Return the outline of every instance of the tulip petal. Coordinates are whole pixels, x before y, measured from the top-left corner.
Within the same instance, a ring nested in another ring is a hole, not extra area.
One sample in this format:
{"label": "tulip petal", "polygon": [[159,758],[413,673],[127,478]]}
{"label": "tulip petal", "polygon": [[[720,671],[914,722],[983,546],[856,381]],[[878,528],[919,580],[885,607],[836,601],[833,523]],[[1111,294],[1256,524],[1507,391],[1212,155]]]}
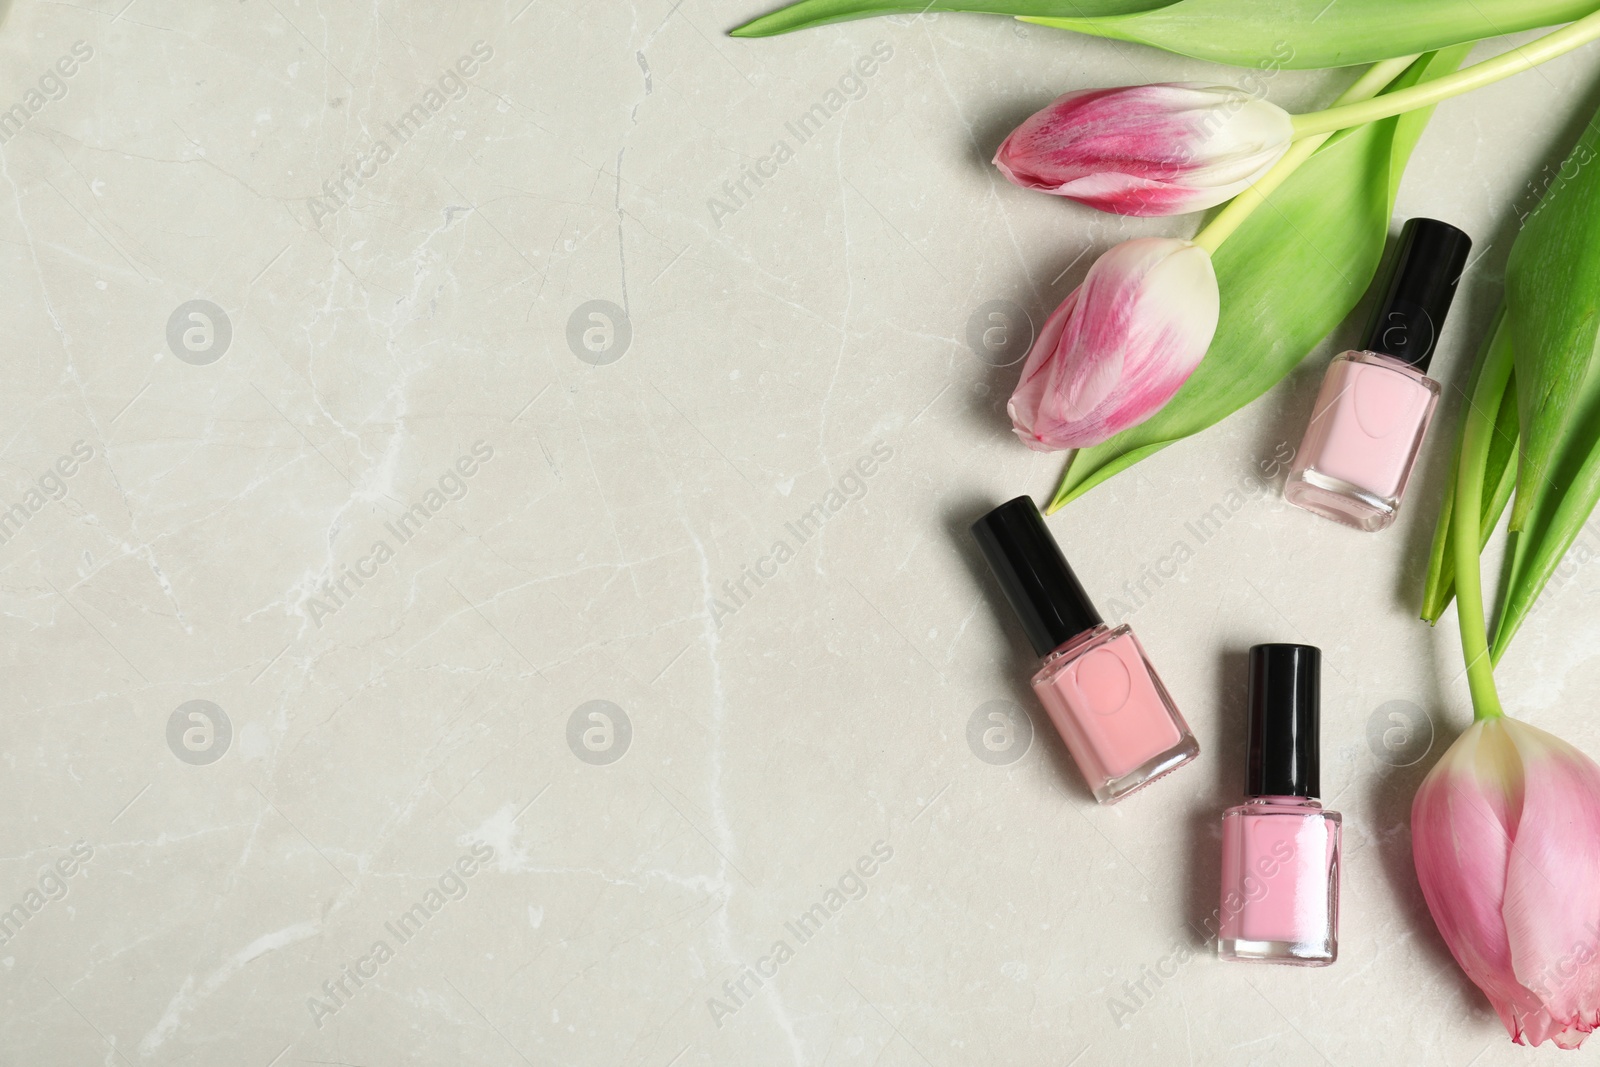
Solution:
{"label": "tulip petal", "polygon": [[1576,1048],[1600,1022],[1600,767],[1578,750],[1536,727],[1503,717],[1474,724],[1452,745],[1418,790],[1412,813],[1413,849],[1419,883],[1436,924],[1459,965],[1488,998],[1515,1042],[1537,1045],[1549,1040],[1564,1048]]}
{"label": "tulip petal", "polygon": [[1515,1002],[1527,1009],[1536,1005],[1512,976],[1511,950],[1502,915],[1506,866],[1510,855],[1514,817],[1512,796],[1505,787],[1485,788],[1483,782],[1504,782],[1505,767],[1516,755],[1497,723],[1479,723],[1464,733],[1430,772],[1415,796],[1412,813],[1414,863],[1426,902],[1440,932],[1460,967],[1487,995],[1510,1030],[1513,1024],[1508,1005]]}
{"label": "tulip petal", "polygon": [[[1136,428],[1074,456],[1047,510],[1053,512],[1103,481],[1184,438],[1210,427],[1263,394],[1306,356],[1359,303],[1380,261],[1404,164],[1426,124],[1429,112],[1422,110],[1341,133],[1322,146],[1217,251],[1214,262],[1225,299],[1210,356],[1195,369],[1173,401]],[[1390,89],[1398,89],[1449,73],[1466,57],[1465,47],[1420,59]]]}
{"label": "tulip petal", "polygon": [[1249,178],[1224,187],[1199,189],[1128,173],[1104,172],[1073,179],[1047,191],[1104,212],[1140,217],[1156,217],[1191,213],[1206,210],[1236,196],[1270,168],[1270,163]]}
{"label": "tulip petal", "polygon": [[1140,238],[1117,245],[1099,258],[1083,282],[1049,318],[1030,351],[1008,409],[1019,437],[1033,449],[1045,451],[1092,445],[1154,414],[1178,389],[1204,355],[1216,326],[1219,308],[1215,277],[1207,251],[1189,242],[1172,238]]}
{"label": "tulip petal", "polygon": [[1506,732],[1515,745],[1523,768],[1524,786],[1514,845],[1506,873],[1504,918],[1518,980],[1542,1000],[1545,1015],[1529,1021],[1544,1033],[1529,1032],[1535,1043],[1562,1033],[1572,1040],[1574,1026],[1585,1033],[1594,1027],[1600,995],[1600,882],[1595,876],[1600,870],[1600,767],[1571,745],[1529,724],[1506,720]]}
{"label": "tulip petal", "polygon": [[1054,451],[1055,447],[1044,442],[1043,438],[1032,430],[1045,397],[1055,392],[1055,379],[1059,369],[1059,361],[1052,358],[1057,350],[1066,324],[1078,302],[1081,287],[1072,291],[1047,319],[1025,361],[1017,387],[1008,403],[1008,413],[1021,440],[1031,448],[1040,451]]}
{"label": "tulip petal", "polygon": [[1162,83],[1109,89],[1084,90],[1065,94],[1024,122],[1000,146],[993,161],[1008,179],[1019,186],[1064,196],[1104,211],[1141,216],[1168,215],[1202,210],[1232,198],[1262,176],[1287,150],[1293,135],[1291,117],[1279,107],[1234,87],[1189,83]]}

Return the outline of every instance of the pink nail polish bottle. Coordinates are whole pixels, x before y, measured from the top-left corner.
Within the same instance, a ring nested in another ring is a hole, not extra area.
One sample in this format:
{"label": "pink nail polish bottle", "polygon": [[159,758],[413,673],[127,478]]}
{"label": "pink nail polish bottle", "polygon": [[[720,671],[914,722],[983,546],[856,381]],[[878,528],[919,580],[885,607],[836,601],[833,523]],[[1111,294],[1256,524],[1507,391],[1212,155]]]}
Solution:
{"label": "pink nail polish bottle", "polygon": [[1338,522],[1374,533],[1393,523],[1437,403],[1441,386],[1425,374],[1471,247],[1470,238],[1451,225],[1427,218],[1413,218],[1404,225],[1386,295],[1378,306],[1364,350],[1348,351],[1334,358],[1320,389],[1309,426],[1283,491],[1288,502]]}
{"label": "pink nail polish bottle", "polygon": [[1107,627],[1091,603],[1030,498],[1022,496],[997,507],[973,524],[972,532],[1043,664],[1032,679],[1032,686],[1099,803],[1112,803],[1197,757],[1199,746],[1128,626]]}
{"label": "pink nail polish bottle", "polygon": [[1249,741],[1246,789],[1248,802],[1224,812],[1218,950],[1222,959],[1325,967],[1336,959],[1341,815],[1323,810],[1319,801],[1319,714],[1320,650],[1310,645],[1268,644],[1249,649]]}

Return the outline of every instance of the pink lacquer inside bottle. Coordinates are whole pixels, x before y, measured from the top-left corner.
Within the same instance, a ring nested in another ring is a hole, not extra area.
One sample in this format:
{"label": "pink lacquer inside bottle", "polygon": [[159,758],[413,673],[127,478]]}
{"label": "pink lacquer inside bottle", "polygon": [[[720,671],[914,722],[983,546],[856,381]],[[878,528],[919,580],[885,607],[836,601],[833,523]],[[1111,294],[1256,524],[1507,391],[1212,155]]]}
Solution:
{"label": "pink lacquer inside bottle", "polygon": [[1112,803],[1198,756],[1198,744],[1132,631],[1125,625],[1110,628],[1102,620],[1078,582],[1030,498],[1020,497],[996,508],[973,525],[974,535],[1043,662],[1032,680],[1034,690],[1098,801]]}
{"label": "pink lacquer inside bottle", "polygon": [[1344,524],[1370,531],[1382,530],[1394,521],[1438,400],[1440,385],[1401,361],[1370,351],[1351,351],[1336,357],[1324,380],[1308,429],[1286,485],[1285,496],[1291,503]]}
{"label": "pink lacquer inside bottle", "polygon": [[1336,960],[1341,816],[1323,809],[1315,794],[1319,791],[1318,739],[1320,651],[1310,645],[1257,645],[1250,651],[1250,734],[1245,803],[1225,811],[1222,821],[1222,866],[1217,948],[1222,959],[1315,966],[1329,965]]}
{"label": "pink lacquer inside bottle", "polygon": [[1466,235],[1451,225],[1429,219],[1409,219],[1402,232],[1395,268],[1384,300],[1380,302],[1365,349],[1343,353],[1334,359],[1321,386],[1308,427],[1285,486],[1285,498],[1291,503],[1335,521],[1367,531],[1382,530],[1394,522],[1440,396],[1440,385],[1425,373],[1472,244]]}

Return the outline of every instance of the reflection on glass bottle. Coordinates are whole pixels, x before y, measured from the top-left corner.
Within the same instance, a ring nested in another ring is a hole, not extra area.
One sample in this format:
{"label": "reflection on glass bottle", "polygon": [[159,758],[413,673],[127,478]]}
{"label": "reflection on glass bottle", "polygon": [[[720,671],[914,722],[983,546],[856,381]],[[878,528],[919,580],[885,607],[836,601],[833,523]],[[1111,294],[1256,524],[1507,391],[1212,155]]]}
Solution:
{"label": "reflection on glass bottle", "polygon": [[1077,580],[1031,499],[1022,496],[995,508],[972,525],[973,534],[1043,663],[1031,684],[1097,799],[1103,803],[1114,802],[1196,757],[1199,746],[1128,625],[1107,627]]}
{"label": "reflection on glass bottle", "polygon": [[1382,530],[1394,521],[1439,398],[1440,385],[1425,374],[1472,244],[1465,234],[1446,223],[1416,217],[1405,224],[1388,290],[1375,315],[1365,349],[1345,352],[1334,359],[1322,383],[1305,436],[1285,488],[1285,498],[1293,504],[1333,520],[1368,531]]}
{"label": "reflection on glass bottle", "polygon": [[1249,708],[1249,751],[1246,781],[1247,802],[1228,810],[1223,816],[1222,873],[1218,951],[1222,959],[1322,966],[1336,960],[1341,816],[1322,809],[1319,794],[1319,714],[1320,650],[1308,645],[1268,644],[1250,649]]}

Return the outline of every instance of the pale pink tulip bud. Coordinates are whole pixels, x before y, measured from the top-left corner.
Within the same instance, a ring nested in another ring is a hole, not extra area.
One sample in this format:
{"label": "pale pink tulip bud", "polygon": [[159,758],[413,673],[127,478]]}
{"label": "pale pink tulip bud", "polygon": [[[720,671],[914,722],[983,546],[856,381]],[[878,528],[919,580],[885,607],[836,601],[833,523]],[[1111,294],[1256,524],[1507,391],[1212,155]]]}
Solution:
{"label": "pale pink tulip bud", "polygon": [[1067,93],[1028,119],[1002,142],[993,162],[1016,185],[1064,196],[1103,211],[1135,216],[1164,216],[1203,210],[1231,199],[1263,176],[1288,148],[1293,136],[1291,115],[1275,105],[1237,88],[1195,83],[1166,83]]}
{"label": "pale pink tulip bud", "polygon": [[1516,1043],[1537,1045],[1549,1039],[1562,1048],[1576,1048],[1600,1022],[1600,767],[1580,750],[1543,731],[1507,717],[1475,723],[1452,745],[1420,786],[1412,808],[1413,854],[1419,881],[1433,919],[1459,965],[1487,996]]}
{"label": "pale pink tulip bud", "polygon": [[1209,252],[1196,244],[1175,238],[1139,238],[1114,246],[1096,261],[1081,284],[1049,317],[1030,351],[1008,409],[1016,433],[1031,449],[1046,451],[1092,446],[1150,417],[1171,398],[1206,354],[1219,318],[1219,291]]}

